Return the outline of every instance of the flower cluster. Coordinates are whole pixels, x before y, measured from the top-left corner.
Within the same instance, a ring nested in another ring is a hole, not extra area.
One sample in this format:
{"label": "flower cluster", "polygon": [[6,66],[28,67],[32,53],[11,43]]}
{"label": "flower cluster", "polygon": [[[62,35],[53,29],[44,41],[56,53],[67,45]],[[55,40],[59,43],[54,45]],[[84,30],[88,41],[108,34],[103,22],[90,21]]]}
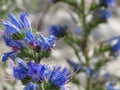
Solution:
{"label": "flower cluster", "polygon": [[[61,66],[55,66],[52,70],[49,65],[37,64],[33,62],[27,62],[27,65],[22,59],[18,58],[16,60],[18,64],[18,65],[13,66],[12,71],[13,69],[13,74],[15,78],[24,82],[24,79],[25,80],[27,79],[27,82],[25,82],[27,85],[25,88],[27,89],[24,90],[28,90],[27,88],[31,88],[34,87],[38,88],[38,87],[37,83],[42,84],[40,83],[45,84],[44,87],[44,88],[48,88],[48,87],[47,86],[47,85],[51,85],[49,88],[51,88],[50,87],[54,88],[61,88],[61,90],[63,90],[67,87],[64,86],[69,80],[71,76],[69,75],[71,75],[70,71],[66,68],[65,67],[62,71],[61,68]],[[36,82],[36,85],[32,84],[32,82],[30,81]],[[30,78],[28,79],[26,78]]]}
{"label": "flower cluster", "polygon": [[[35,30],[33,29],[32,29],[29,18],[27,13],[22,13],[19,17],[19,19],[14,16],[13,14],[9,14],[10,21],[6,20],[3,20],[2,24],[6,27],[2,37],[6,45],[11,48],[11,50],[13,51],[4,53],[2,60],[4,63],[9,58],[11,58],[14,63],[12,67],[13,75],[17,80],[21,80],[21,81],[25,86],[24,90],[41,90],[41,88],[44,88],[46,90],[53,90],[51,89],[57,90],[61,89],[62,90],[66,90],[65,84],[69,81],[70,77],[71,77],[70,72],[67,68],[61,69],[61,66],[56,66],[52,69],[49,65],[46,65],[40,64],[41,59],[45,57],[49,57],[50,54],[52,50],[55,46],[56,44],[56,40],[57,40],[54,34],[49,36],[50,37],[46,37],[42,34],[37,34]],[[55,26],[55,30],[57,29]],[[59,29],[58,30],[59,32]]]}
{"label": "flower cluster", "polygon": [[[9,14],[9,19],[10,17],[11,21],[5,20],[1,23],[6,27],[5,33],[3,34],[3,38],[7,46],[11,47],[13,51],[5,53],[2,59],[2,61],[6,61],[8,58],[9,57],[13,59],[14,60],[13,58],[16,56],[22,57],[23,59],[23,57],[31,59],[40,59],[44,57],[48,57],[50,53],[50,51],[54,48],[56,44],[55,45],[56,41],[56,37],[55,37],[52,35],[51,35],[48,37],[46,37],[42,34],[37,35],[33,29],[31,27],[30,21],[28,17],[28,14],[26,13],[24,13],[20,15],[20,19],[17,19],[13,14]],[[37,55],[35,56],[34,54],[33,56],[33,52]]]}

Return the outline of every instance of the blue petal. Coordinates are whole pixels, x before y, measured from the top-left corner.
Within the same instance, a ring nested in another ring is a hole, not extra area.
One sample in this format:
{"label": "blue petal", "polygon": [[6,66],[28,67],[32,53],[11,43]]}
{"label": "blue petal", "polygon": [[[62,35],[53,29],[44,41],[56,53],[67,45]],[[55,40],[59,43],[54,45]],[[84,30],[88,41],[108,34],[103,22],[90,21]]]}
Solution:
{"label": "blue petal", "polygon": [[111,5],[112,7],[115,3],[115,0],[102,0],[102,3],[106,5]]}
{"label": "blue petal", "polygon": [[112,12],[108,10],[103,10],[102,9],[100,18],[104,19],[108,19],[108,18],[112,17]]}
{"label": "blue petal", "polygon": [[7,35],[3,34],[3,36],[2,36],[4,41],[7,46],[10,46],[10,43],[12,39],[12,37],[7,37]]}
{"label": "blue petal", "polygon": [[16,58],[16,60],[19,66],[22,67],[26,67],[26,63],[21,59],[20,58]]}
{"label": "blue petal", "polygon": [[3,21],[2,23],[6,28],[5,33],[8,34],[13,34],[19,32],[20,29],[18,28],[10,22],[8,21]]}
{"label": "blue petal", "polygon": [[24,39],[25,42],[30,43],[34,43],[36,40],[36,36],[31,33],[30,31],[26,30],[25,31],[26,37]]}
{"label": "blue petal", "polygon": [[94,73],[94,70],[92,68],[88,67],[87,66],[86,71],[90,77],[93,77]]}
{"label": "blue petal", "polygon": [[62,34],[66,33],[67,26],[66,28],[66,26],[56,25],[51,25],[48,29],[48,30],[50,34],[55,36],[56,37],[60,36]]}
{"label": "blue petal", "polygon": [[83,68],[82,67],[81,65],[70,60],[67,60],[68,64],[73,68],[75,72],[78,71],[79,71]]}
{"label": "blue petal", "polygon": [[28,17],[28,13],[24,13],[20,15],[20,19],[24,27],[24,28],[28,28],[31,29],[31,26],[30,21]]}
{"label": "blue petal", "polygon": [[39,90],[39,86],[36,84],[34,84],[31,82],[29,83],[25,86],[24,90]]}
{"label": "blue petal", "polygon": [[15,59],[14,56],[16,53],[16,51],[12,51],[14,52],[10,52],[4,53],[4,54],[2,58],[2,61],[5,62],[6,62],[6,61],[9,57],[13,59],[14,60]]}
{"label": "blue petal", "polygon": [[22,26],[19,20],[11,13],[10,14],[9,12],[8,17],[10,17],[12,25],[13,24],[20,29],[22,29]]}

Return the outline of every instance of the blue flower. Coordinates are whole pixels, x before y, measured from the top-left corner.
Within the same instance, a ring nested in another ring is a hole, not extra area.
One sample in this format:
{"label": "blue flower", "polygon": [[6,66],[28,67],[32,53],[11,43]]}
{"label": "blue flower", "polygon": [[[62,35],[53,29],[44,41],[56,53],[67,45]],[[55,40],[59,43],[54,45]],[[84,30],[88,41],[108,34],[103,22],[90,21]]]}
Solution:
{"label": "blue flower", "polygon": [[23,90],[39,90],[39,86],[38,85],[31,82],[27,84]]}
{"label": "blue flower", "polygon": [[36,82],[41,81],[39,80],[44,80],[48,77],[50,73],[50,69],[49,66],[45,65],[38,64],[31,62],[29,62],[28,65],[28,75]]}
{"label": "blue flower", "polygon": [[76,73],[76,71],[79,72],[82,68],[83,67],[79,64],[69,60],[67,60],[68,64],[73,68]]}
{"label": "blue flower", "polygon": [[48,33],[49,31],[50,35],[54,35],[56,37],[62,36],[66,35],[67,26],[56,25],[51,25],[48,29]]}
{"label": "blue flower", "polygon": [[106,10],[101,10],[100,13],[100,17],[101,19],[105,19],[105,20],[111,17],[112,17],[112,12],[110,10],[104,9]]}
{"label": "blue flower", "polygon": [[58,66],[54,67],[54,68],[52,72],[51,73],[51,77],[50,75],[49,81],[54,85],[61,88],[63,90],[62,88],[63,88],[65,84],[69,81],[70,77],[70,73],[68,69],[66,68],[65,67],[62,71],[61,68],[61,66]]}
{"label": "blue flower", "polygon": [[[35,82],[41,81],[45,82],[44,81],[51,84],[51,85],[59,87],[59,88],[65,88],[64,85],[69,81],[70,77],[70,73],[68,69],[66,68],[65,67],[62,71],[61,68],[61,66],[58,66],[54,67],[54,68],[52,71],[48,65],[37,64],[33,62],[29,62],[27,63],[28,67],[28,71],[27,75],[32,78]],[[65,89],[61,89],[63,90]]]}
{"label": "blue flower", "polygon": [[90,77],[93,77],[94,73],[94,70],[92,68],[88,67],[86,67],[86,71]]}
{"label": "blue flower", "polygon": [[110,82],[106,88],[108,89],[106,90],[120,90],[120,88],[115,88],[115,83],[114,82]]}
{"label": "blue flower", "polygon": [[15,55],[17,54],[18,50],[22,49],[23,47],[24,49],[24,46],[22,42],[18,40],[13,40],[11,36],[7,36],[6,34],[3,34],[3,39],[6,45],[12,48],[13,50],[13,51],[5,53],[4,54],[2,58],[2,61],[5,62],[9,57],[13,60],[15,60]]}
{"label": "blue flower", "polygon": [[24,79],[27,75],[28,70],[27,66],[24,61],[19,58],[16,59],[18,60],[16,60],[18,64],[18,66],[13,67],[13,74],[16,79],[20,80]]}
{"label": "blue flower", "polygon": [[101,3],[104,5],[108,5],[113,6],[115,4],[115,0],[101,0]]}
{"label": "blue flower", "polygon": [[35,44],[36,40],[36,36],[35,35],[30,32],[32,31],[25,30],[25,35],[26,35],[24,39],[24,42],[31,46],[33,48],[37,47],[36,46],[36,42]]}
{"label": "blue flower", "polygon": [[41,34],[40,33],[38,40],[36,41],[36,45],[40,47],[43,51],[51,50],[55,45],[56,39],[53,35],[48,36],[50,37],[45,37]]}
{"label": "blue flower", "polygon": [[8,21],[4,21],[3,24],[6,28],[5,33],[8,34],[12,34],[16,33],[20,31],[21,30],[10,22]]}
{"label": "blue flower", "polygon": [[82,37],[83,33],[83,32],[81,28],[80,27],[76,27],[73,32],[73,33],[77,35],[81,35]]}
{"label": "blue flower", "polygon": [[26,65],[24,61],[19,58],[16,59],[18,60],[16,60],[18,64],[18,66],[13,67],[13,74],[15,78],[20,80],[24,79],[27,75],[28,70]]}
{"label": "blue flower", "polygon": [[3,39],[5,42],[7,46],[12,47],[13,50],[18,50],[23,48],[24,46],[22,42],[18,40],[13,40],[12,37],[8,36],[5,34],[3,34]]}
{"label": "blue flower", "polygon": [[112,47],[112,51],[117,52],[119,52],[120,50],[120,39],[119,39],[116,44],[115,43]]}
{"label": "blue flower", "polygon": [[115,44],[111,45],[111,51],[114,55],[115,57],[119,55],[120,55],[120,37],[114,37],[116,38],[111,38],[113,39],[109,41],[117,40],[117,42]]}
{"label": "blue flower", "polygon": [[7,59],[10,58],[14,61],[15,60],[15,56],[17,52],[18,51],[14,51],[5,53],[4,54],[2,57],[2,61],[5,62],[6,62]]}
{"label": "blue flower", "polygon": [[6,28],[5,33],[9,35],[11,35],[15,33],[18,33],[22,30],[26,29],[31,30],[31,26],[30,21],[28,17],[28,14],[26,13],[22,13],[20,16],[20,20],[16,18],[13,14],[9,13],[11,14],[8,15],[11,20],[11,21],[4,20],[2,23]]}

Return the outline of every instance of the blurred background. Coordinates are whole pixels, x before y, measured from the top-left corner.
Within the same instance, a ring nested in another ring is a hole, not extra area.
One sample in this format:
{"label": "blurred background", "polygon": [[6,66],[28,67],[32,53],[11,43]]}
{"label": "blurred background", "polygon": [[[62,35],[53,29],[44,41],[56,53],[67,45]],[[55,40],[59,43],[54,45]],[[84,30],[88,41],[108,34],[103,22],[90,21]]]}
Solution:
{"label": "blurred background", "polygon": [[[8,19],[7,15],[9,14],[7,13],[12,13],[16,15],[16,16],[23,12],[28,12],[29,14],[30,19],[32,23],[32,26],[40,32],[42,32],[46,35],[48,35],[47,31],[48,27],[48,26],[56,24],[65,25],[69,26],[68,27],[68,30],[71,32],[77,28],[77,26],[74,20],[72,19],[71,14],[75,16],[75,18],[79,18],[78,17],[71,9],[67,4],[63,3],[58,3],[53,5],[50,1],[51,0],[0,0],[0,19]],[[108,23],[102,24],[101,24],[96,28],[92,32],[89,38],[90,38],[90,47],[93,48],[94,48],[95,45],[99,44],[100,41],[103,41],[115,36],[119,36],[120,34],[120,0],[116,0],[116,5],[113,7],[109,9],[111,9],[113,13],[113,17],[108,20]],[[66,62],[66,58],[70,58],[76,60],[73,50],[62,42],[62,39],[53,52],[52,56],[48,59],[47,60],[43,60],[43,63],[51,63],[51,65],[55,65],[60,64],[64,66],[68,66]],[[11,64],[8,61],[8,65],[5,64],[0,61],[0,90],[22,90],[23,87],[20,82],[17,81],[13,79],[11,71],[9,66],[7,66]],[[115,59],[117,60],[112,60],[107,66],[103,68],[103,72],[105,71],[109,71],[113,74],[119,77],[120,77],[120,59],[119,57]],[[9,51],[9,48],[7,48],[2,40],[1,35],[0,38],[0,58],[4,52]],[[89,8],[89,4],[90,4],[92,0],[86,0],[86,8]],[[1,24],[0,26],[0,33],[2,33],[2,31],[4,28]],[[79,2],[81,0],[77,0],[79,4]],[[75,85],[74,88],[76,88]],[[78,89],[73,89],[76,90]]]}

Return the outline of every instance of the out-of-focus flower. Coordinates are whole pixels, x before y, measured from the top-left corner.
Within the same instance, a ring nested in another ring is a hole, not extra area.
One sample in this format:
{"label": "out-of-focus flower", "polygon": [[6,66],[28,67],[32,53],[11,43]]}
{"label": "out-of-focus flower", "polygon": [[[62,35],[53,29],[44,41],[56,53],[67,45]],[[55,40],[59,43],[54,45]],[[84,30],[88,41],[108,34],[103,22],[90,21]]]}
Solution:
{"label": "out-of-focus flower", "polygon": [[82,68],[82,66],[81,65],[70,60],[67,60],[68,64],[72,67],[70,68],[73,68],[75,72],[77,72],[81,70]]}
{"label": "out-of-focus flower", "polygon": [[93,77],[94,73],[94,70],[92,68],[88,67],[86,67],[86,71],[89,76],[92,77]]}
{"label": "out-of-focus flower", "polygon": [[26,87],[22,90],[39,90],[39,86],[37,84],[30,82],[25,86]]}
{"label": "out-of-focus flower", "polygon": [[93,19],[96,20],[103,21],[108,19],[112,17],[112,12],[110,10],[106,9],[97,9],[96,11],[95,9],[93,16],[94,16]]}
{"label": "out-of-focus flower", "polygon": [[67,26],[55,25],[51,25],[50,27],[49,25],[48,31],[50,34],[56,36],[54,37],[59,37],[63,36],[67,34]]}
{"label": "out-of-focus flower", "polygon": [[102,19],[106,19],[105,20],[110,18],[111,16],[112,18],[112,12],[110,10],[104,9],[106,10],[101,10],[100,14],[100,18]]}
{"label": "out-of-focus flower", "polygon": [[74,31],[73,29],[73,33],[77,35],[83,35],[83,32],[81,28],[80,27],[76,27]]}
{"label": "out-of-focus flower", "polygon": [[115,56],[118,56],[120,53],[120,38],[119,36],[116,40],[118,41],[116,43],[112,45],[111,49],[112,53],[114,53]]}
{"label": "out-of-focus flower", "polygon": [[109,90],[120,90],[120,88],[115,88],[115,83],[113,82],[111,82],[107,85],[106,89]]}
{"label": "out-of-focus flower", "polygon": [[112,51],[116,52],[120,51],[120,39],[119,39],[116,44],[115,43],[112,47]]}
{"label": "out-of-focus flower", "polygon": [[115,0],[100,0],[101,4],[105,5],[106,7],[107,5],[111,6],[115,5]]}

